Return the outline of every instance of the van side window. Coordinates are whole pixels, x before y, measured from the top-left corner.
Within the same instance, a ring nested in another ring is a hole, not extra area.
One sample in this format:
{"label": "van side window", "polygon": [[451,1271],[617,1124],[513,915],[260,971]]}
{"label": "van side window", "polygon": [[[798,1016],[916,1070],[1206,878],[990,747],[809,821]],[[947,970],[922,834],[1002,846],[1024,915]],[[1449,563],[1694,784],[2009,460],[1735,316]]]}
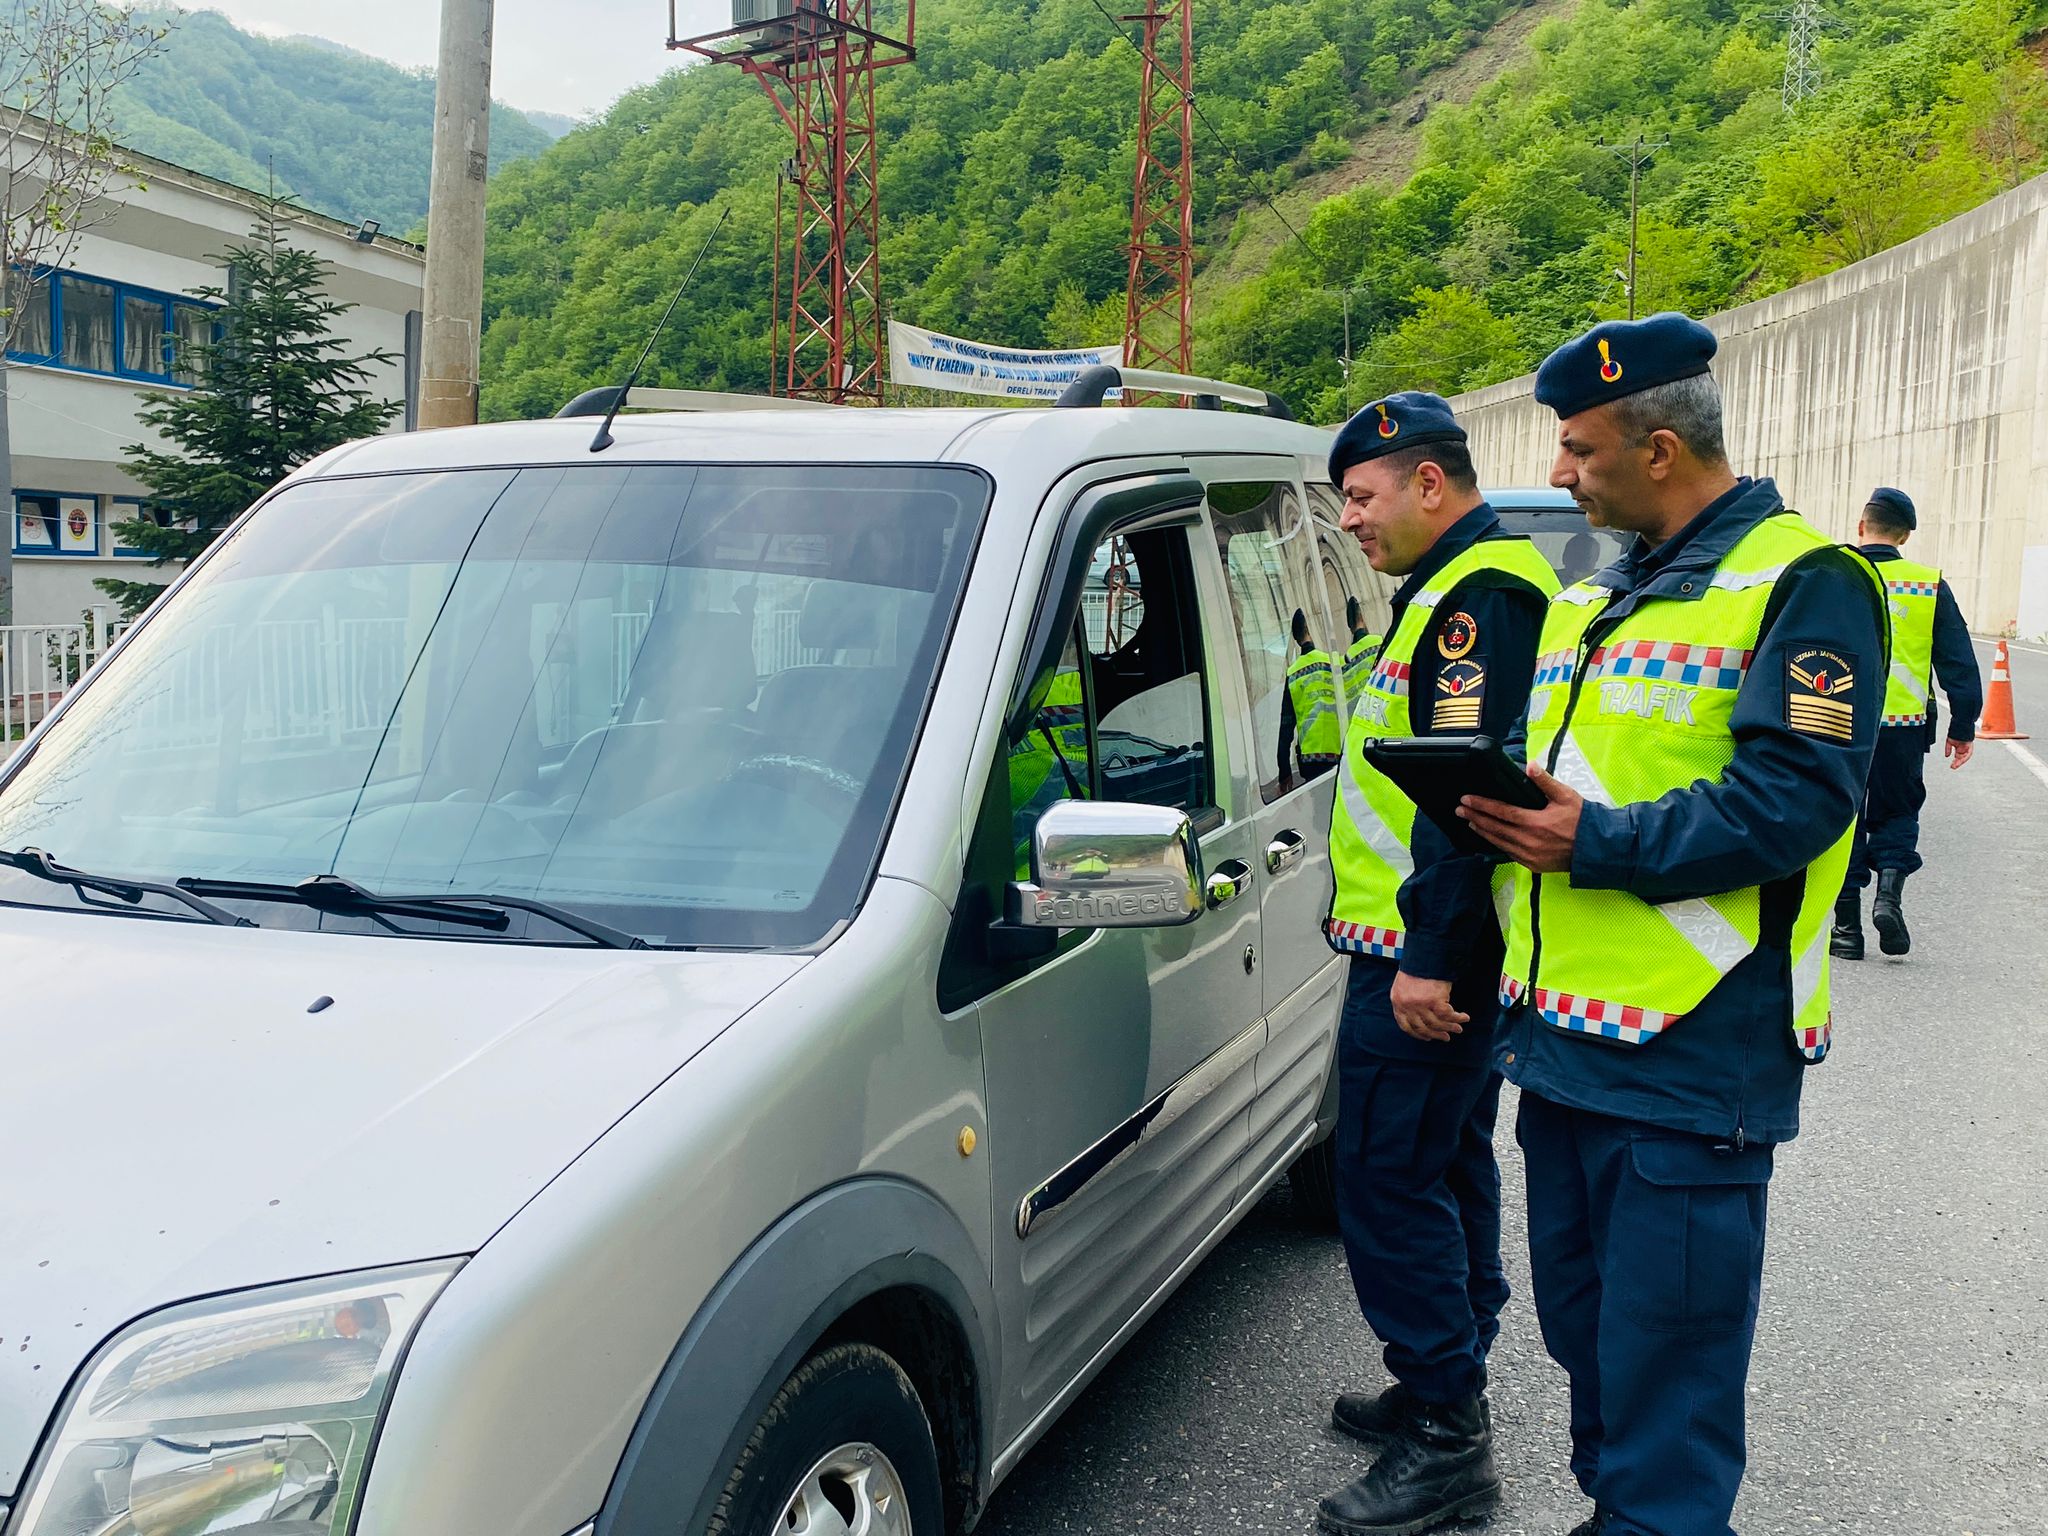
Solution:
{"label": "van side window", "polygon": [[1311,483],[1308,487],[1327,599],[1345,633],[1335,639],[1338,644],[1349,644],[1349,627],[1344,621],[1348,599],[1357,599],[1361,626],[1367,633],[1384,636],[1390,620],[1394,580],[1372,569],[1356,539],[1341,530],[1343,498],[1327,485]]}
{"label": "van side window", "polygon": [[1193,813],[1215,804],[1208,736],[1200,618],[1186,528],[1169,526],[1111,538],[1094,552],[1083,593],[1081,619],[1088,653],[1096,798],[1173,807]]}
{"label": "van side window", "polygon": [[[999,756],[984,788],[953,923],[939,967],[938,1003],[949,1012],[1023,975],[1058,951],[1003,957],[992,951],[986,930],[1005,910],[1008,884],[1030,877],[1032,832],[1046,809],[1062,800],[1083,798],[1146,803],[1184,809],[1201,824],[1219,815],[1209,746],[1208,700],[1192,552],[1186,527],[1168,527],[1112,537],[1093,550],[1084,573],[1079,616],[1027,736]],[[1079,943],[1086,936],[1078,930],[1058,940],[1059,949]]]}
{"label": "van side window", "polygon": [[1271,803],[1294,786],[1295,736],[1287,693],[1287,673],[1299,654],[1292,635],[1293,615],[1300,610],[1307,619],[1312,645],[1325,649],[1341,643],[1320,633],[1326,627],[1312,578],[1314,558],[1299,499],[1292,484],[1281,482],[1218,483],[1208,486],[1208,499],[1253,709],[1255,760],[1263,798]]}

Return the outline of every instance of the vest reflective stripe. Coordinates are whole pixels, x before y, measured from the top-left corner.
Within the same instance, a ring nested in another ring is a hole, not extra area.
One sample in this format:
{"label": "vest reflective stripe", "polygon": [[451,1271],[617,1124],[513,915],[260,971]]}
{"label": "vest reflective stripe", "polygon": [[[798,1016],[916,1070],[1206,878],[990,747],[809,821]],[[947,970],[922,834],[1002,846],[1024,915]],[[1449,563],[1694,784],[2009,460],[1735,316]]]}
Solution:
{"label": "vest reflective stripe", "polygon": [[1354,639],[1346,649],[1342,666],[1342,684],[1344,696],[1347,702],[1355,701],[1360,695],[1362,687],[1372,668],[1375,653],[1380,644],[1380,636],[1366,634]]}
{"label": "vest reflective stripe", "polygon": [[1892,560],[1876,567],[1884,583],[1892,640],[1892,661],[1885,697],[1883,725],[1924,725],[1932,680],[1933,633],[1941,573],[1937,569],[1902,560]]}
{"label": "vest reflective stripe", "polygon": [[1383,643],[1375,642],[1377,659],[1350,696],[1352,703],[1330,833],[1335,893],[1324,933],[1333,950],[1399,959],[1405,947],[1397,894],[1413,868],[1411,848],[1415,806],[1393,783],[1364,762],[1360,749],[1367,738],[1411,736],[1410,691],[1413,659],[1437,607],[1459,584],[1491,572],[1513,577],[1548,596],[1558,590],[1554,570],[1526,538],[1487,539],[1455,555],[1402,609],[1398,623]]}
{"label": "vest reflective stripe", "polygon": [[[1638,804],[1722,776],[1736,755],[1730,719],[1778,579],[1797,559],[1830,543],[1796,514],[1784,513],[1763,521],[1737,542],[1697,600],[1649,600],[1589,645],[1588,635],[1613,594],[1584,582],[1552,603],[1544,628],[1529,716],[1529,754],[1588,799],[1606,805]],[[1501,996],[1509,1003],[1526,1000],[1555,1028],[1637,1045],[1678,1024],[1761,940],[1761,890],[1755,887],[1657,906],[1625,892],[1574,888],[1567,873],[1533,876],[1517,867]],[[1827,923],[1848,862],[1853,824],[1809,867],[1793,924],[1791,1026],[1796,1046],[1818,1061],[1830,1044]]]}
{"label": "vest reflective stripe", "polygon": [[1287,674],[1286,685],[1294,706],[1296,740],[1304,758],[1334,758],[1342,746],[1342,726],[1338,712],[1335,672],[1329,656],[1321,650],[1308,650]]}

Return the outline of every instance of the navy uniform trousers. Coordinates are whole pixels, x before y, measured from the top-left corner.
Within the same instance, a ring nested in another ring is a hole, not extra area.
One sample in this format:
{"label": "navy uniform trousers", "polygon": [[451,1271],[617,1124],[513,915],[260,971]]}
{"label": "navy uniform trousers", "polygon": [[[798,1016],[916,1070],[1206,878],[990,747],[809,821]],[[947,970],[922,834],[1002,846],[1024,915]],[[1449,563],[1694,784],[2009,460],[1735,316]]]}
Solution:
{"label": "navy uniform trousers", "polygon": [[1898,869],[1910,874],[1920,869],[1923,862],[1917,851],[1920,812],[1926,799],[1924,772],[1929,745],[1924,724],[1881,726],[1871,763],[1863,812],[1857,823],[1850,865],[1845,878],[1845,888],[1860,889],[1868,885],[1873,870]]}
{"label": "navy uniform trousers", "polygon": [[[1500,1258],[1500,1180],[1492,1140],[1501,1081],[1483,1048],[1445,1051],[1443,1064],[1388,1053],[1388,1032],[1401,1041],[1388,1002],[1394,963],[1353,958],[1338,1041],[1339,1102],[1336,1191],[1341,1234],[1362,1313],[1383,1345],[1387,1371],[1422,1401],[1451,1404],[1477,1396],[1508,1290]],[[1471,1033],[1492,1015],[1474,1011]]]}
{"label": "navy uniform trousers", "polygon": [[1731,1536],[1730,1520],[1745,1462],[1745,1385],[1758,1311],[1772,1147],[1753,1143],[1738,1152],[1706,1138],[1560,1105],[1523,1090],[1516,1133],[1525,1156],[1534,1300],[1546,1349],[1570,1376],[1571,1469],[1584,1492],[1611,1515],[1602,1536]]}

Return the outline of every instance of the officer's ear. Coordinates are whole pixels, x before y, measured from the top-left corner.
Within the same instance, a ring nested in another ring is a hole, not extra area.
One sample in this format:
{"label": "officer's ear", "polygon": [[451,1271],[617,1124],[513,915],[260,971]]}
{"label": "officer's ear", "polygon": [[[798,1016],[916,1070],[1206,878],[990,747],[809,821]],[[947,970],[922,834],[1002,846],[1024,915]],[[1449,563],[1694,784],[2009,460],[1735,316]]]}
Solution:
{"label": "officer's ear", "polygon": [[1649,450],[1645,468],[1651,479],[1661,480],[1669,478],[1676,470],[1681,460],[1689,451],[1677,433],[1668,428],[1657,428],[1649,434],[1643,445]]}
{"label": "officer's ear", "polygon": [[1417,465],[1415,473],[1419,486],[1422,504],[1426,512],[1434,513],[1441,507],[1447,478],[1441,466],[1431,460],[1426,459]]}

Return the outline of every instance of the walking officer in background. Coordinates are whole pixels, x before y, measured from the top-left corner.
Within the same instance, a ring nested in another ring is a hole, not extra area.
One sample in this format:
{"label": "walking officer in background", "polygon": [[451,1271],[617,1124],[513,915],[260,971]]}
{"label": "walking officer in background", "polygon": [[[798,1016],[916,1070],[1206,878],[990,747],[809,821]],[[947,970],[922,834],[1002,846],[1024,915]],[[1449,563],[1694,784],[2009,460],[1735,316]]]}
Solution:
{"label": "walking officer in background", "polygon": [[1342,726],[1337,703],[1338,678],[1331,655],[1315,645],[1304,611],[1296,609],[1292,618],[1292,636],[1300,654],[1286,675],[1277,749],[1283,784],[1290,782],[1286,767],[1291,760],[1297,762],[1303,782],[1322,776],[1337,764],[1342,744]]}
{"label": "walking officer in background", "polygon": [[1570,490],[1592,524],[1636,535],[1628,554],[1553,600],[1546,619],[1525,731],[1529,774],[1548,802],[1540,811],[1469,797],[1460,813],[1517,863],[1496,1059],[1522,1090],[1517,1131],[1525,1156],[1534,1299],[1547,1349],[1571,1377],[1571,1468],[1596,1510],[1573,1536],[1726,1536],[1745,1462],[1744,1392],[1758,1308],[1773,1148],[1796,1135],[1803,1073],[1829,1049],[1828,929],[1877,732],[1888,662],[1882,589],[1871,566],[1786,509],[1771,480],[1736,478],[1726,458],[1711,332],[1670,312],[1636,322],[1606,322],[1551,354],[1537,375],[1536,398],[1561,418],[1552,484]]}
{"label": "walking officer in background", "polygon": [[1492,1507],[1499,1487],[1484,1396],[1485,1364],[1507,1293],[1499,1255],[1499,1177],[1491,1140],[1501,1080],[1491,1068],[1489,1038],[1503,944],[1490,890],[1498,860],[1460,853],[1396,786],[1361,758],[1366,738],[1508,731],[1524,709],[1545,604],[1557,580],[1528,539],[1508,535],[1480,496],[1462,429],[1441,397],[1411,391],[1369,405],[1339,433],[1330,456],[1331,479],[1346,497],[1340,528],[1356,538],[1373,568],[1405,578],[1393,597],[1388,636],[1350,701],[1350,720],[1330,834],[1336,891],[1325,931],[1333,947],[1352,954],[1339,1038],[1336,1197],[1346,1252],[1362,1312],[1383,1346],[1391,1388],[1336,1399],[1334,1427],[1382,1451],[1365,1475],[1321,1502],[1318,1523],[1331,1534],[1416,1530]]}
{"label": "walking officer in background", "polygon": [[1369,676],[1382,637],[1370,632],[1364,622],[1362,606],[1357,596],[1346,597],[1345,615],[1349,641],[1343,658],[1341,682],[1347,705],[1353,703],[1360,695],[1364,683]]}
{"label": "walking officer in background", "polygon": [[1830,952],[1841,959],[1862,960],[1865,950],[1860,894],[1876,871],[1877,893],[1871,914],[1884,955],[1906,955],[1911,945],[1902,907],[1902,883],[1923,865],[1917,849],[1920,810],[1925,801],[1924,762],[1938,732],[1932,682],[1938,676],[1951,708],[1944,753],[1955,769],[1970,761],[1983,700],[1982,680],[1966,623],[1940,570],[1904,559],[1900,551],[1918,522],[1913,502],[1900,490],[1882,486],[1871,492],[1858,524],[1857,543],[1884,581],[1891,629],[1891,658],[1883,714],[1847,878],[1837,904]]}

